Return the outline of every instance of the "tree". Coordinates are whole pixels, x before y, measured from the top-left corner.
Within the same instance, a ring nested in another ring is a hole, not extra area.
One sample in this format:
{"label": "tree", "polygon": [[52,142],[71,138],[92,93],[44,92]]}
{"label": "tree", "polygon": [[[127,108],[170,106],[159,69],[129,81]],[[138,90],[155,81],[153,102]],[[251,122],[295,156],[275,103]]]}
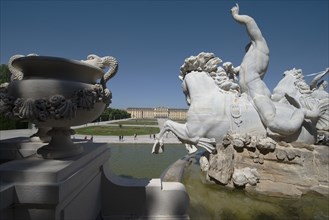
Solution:
{"label": "tree", "polygon": [[10,82],[10,78],[11,74],[9,70],[7,65],[3,64],[1,64],[0,67],[0,84],[7,82]]}
{"label": "tree", "polygon": [[121,119],[130,118],[131,116],[127,111],[118,109],[110,108],[106,108],[99,118],[94,121],[103,121],[114,120]]}
{"label": "tree", "polygon": [[[28,127],[28,122],[21,122],[13,120],[6,118],[1,112],[0,114],[0,130],[19,129],[29,128]],[[7,65],[3,64],[1,64],[0,67],[0,84],[8,82],[10,82],[10,78],[11,74],[9,70]]]}

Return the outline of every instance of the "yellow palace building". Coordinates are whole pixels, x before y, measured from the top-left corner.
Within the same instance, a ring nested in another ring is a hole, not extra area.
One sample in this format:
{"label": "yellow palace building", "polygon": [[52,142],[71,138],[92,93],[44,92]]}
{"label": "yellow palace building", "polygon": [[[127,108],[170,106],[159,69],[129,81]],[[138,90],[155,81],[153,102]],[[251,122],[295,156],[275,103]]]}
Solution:
{"label": "yellow palace building", "polygon": [[187,109],[169,108],[165,107],[147,108],[137,108],[131,107],[126,109],[126,111],[131,114],[131,118],[146,119],[164,118],[175,119],[185,120],[186,118]]}

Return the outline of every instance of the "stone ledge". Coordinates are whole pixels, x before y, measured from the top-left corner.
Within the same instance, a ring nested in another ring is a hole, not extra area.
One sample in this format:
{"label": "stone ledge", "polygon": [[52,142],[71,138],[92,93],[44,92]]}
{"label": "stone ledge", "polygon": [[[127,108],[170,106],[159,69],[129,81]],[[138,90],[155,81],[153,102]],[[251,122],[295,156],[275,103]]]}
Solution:
{"label": "stone ledge", "polygon": [[87,143],[83,145],[85,149],[83,154],[63,160],[47,160],[32,156],[27,158],[11,161],[0,165],[1,182],[0,197],[5,199],[5,203],[1,203],[0,217],[7,219],[59,219],[63,216],[70,219],[96,219],[100,212],[101,206],[101,178],[102,166],[110,158],[110,149],[104,144]]}

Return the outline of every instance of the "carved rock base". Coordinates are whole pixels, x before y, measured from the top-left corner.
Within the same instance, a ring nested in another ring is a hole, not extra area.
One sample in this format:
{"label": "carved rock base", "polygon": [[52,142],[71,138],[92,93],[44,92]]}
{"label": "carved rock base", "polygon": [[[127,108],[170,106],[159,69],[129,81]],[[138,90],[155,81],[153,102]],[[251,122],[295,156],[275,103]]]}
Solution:
{"label": "carved rock base", "polygon": [[75,132],[71,129],[63,127],[64,128],[54,128],[48,132],[48,135],[52,136],[52,138],[49,144],[42,147],[37,150],[37,155],[40,157],[47,159],[58,159],[75,156],[83,152],[83,148],[81,145],[73,143],[70,136]]}
{"label": "carved rock base", "polygon": [[[295,143],[289,144],[282,142],[277,145],[275,149],[266,151],[255,148],[249,148],[235,149],[232,145],[224,146],[217,144],[217,154],[208,156],[210,166],[209,170],[205,170],[210,181],[231,187],[234,186],[239,188],[243,188],[250,193],[262,194],[270,196],[281,197],[297,198],[309,192],[318,193],[329,198],[329,175],[328,171],[329,159],[329,150],[328,146],[320,145],[307,145],[300,143]],[[205,159],[199,161],[204,164]],[[228,160],[224,158],[233,158]]]}

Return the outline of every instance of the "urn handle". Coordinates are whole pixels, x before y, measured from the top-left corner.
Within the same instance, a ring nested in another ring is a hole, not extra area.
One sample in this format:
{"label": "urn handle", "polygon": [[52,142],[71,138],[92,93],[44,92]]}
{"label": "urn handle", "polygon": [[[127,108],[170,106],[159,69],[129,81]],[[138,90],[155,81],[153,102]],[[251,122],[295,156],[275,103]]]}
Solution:
{"label": "urn handle", "polygon": [[109,67],[108,71],[105,73],[101,80],[102,84],[104,84],[105,85],[111,78],[115,76],[115,75],[118,70],[118,64],[117,59],[111,56],[100,57],[94,54],[92,54],[87,56],[87,60],[85,60],[81,61],[92,65],[104,70],[105,68]]}
{"label": "urn handle", "polygon": [[117,59],[111,56],[100,57],[94,54],[92,54],[87,56],[87,60],[85,60],[81,61],[95,66],[103,70],[108,67],[109,68],[108,70],[103,76],[100,83],[101,83],[102,86],[106,97],[110,97],[111,94],[110,93],[109,89],[107,89],[106,84],[111,78],[115,76],[115,75],[118,70],[118,64]]}
{"label": "urn handle", "polygon": [[[11,64],[17,59],[22,57],[26,57],[23,55],[15,55],[11,57],[8,62],[8,68],[11,73],[11,81],[18,80],[22,80],[24,76],[24,74],[21,69],[15,67]],[[29,54],[26,56],[39,56],[36,54]]]}

